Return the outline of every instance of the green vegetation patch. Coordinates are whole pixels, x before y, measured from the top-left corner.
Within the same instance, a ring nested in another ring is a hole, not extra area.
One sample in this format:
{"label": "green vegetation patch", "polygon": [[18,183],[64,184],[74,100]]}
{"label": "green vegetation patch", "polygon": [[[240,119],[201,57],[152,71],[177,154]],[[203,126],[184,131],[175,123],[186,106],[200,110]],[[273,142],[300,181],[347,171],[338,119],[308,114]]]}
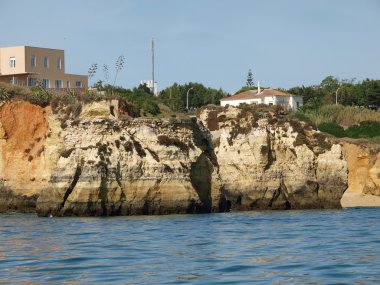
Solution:
{"label": "green vegetation patch", "polygon": [[370,138],[375,137],[380,135],[380,122],[372,121],[363,121],[358,125],[353,125],[346,129],[346,133],[348,137],[355,138]]}
{"label": "green vegetation patch", "polygon": [[319,125],[318,128],[321,131],[327,133],[339,138],[347,136],[345,131],[344,128],[336,123],[332,122],[324,122]]}

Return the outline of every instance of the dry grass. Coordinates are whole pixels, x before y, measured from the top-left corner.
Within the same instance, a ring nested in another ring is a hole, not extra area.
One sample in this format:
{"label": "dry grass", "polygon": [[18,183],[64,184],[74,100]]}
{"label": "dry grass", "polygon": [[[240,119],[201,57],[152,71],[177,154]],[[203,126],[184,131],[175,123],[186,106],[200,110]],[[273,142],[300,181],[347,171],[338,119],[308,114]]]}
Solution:
{"label": "dry grass", "polygon": [[177,112],[172,111],[169,107],[162,103],[157,103],[161,111],[161,113],[157,115],[153,116],[154,117],[167,119],[171,119],[186,120],[190,118],[189,114]]}
{"label": "dry grass", "polygon": [[375,121],[380,122],[380,113],[372,110],[355,107],[338,105],[323,105],[318,111],[314,111],[307,114],[307,115],[315,125],[319,125],[322,123],[336,123],[344,127],[358,124],[363,121]]}
{"label": "dry grass", "polygon": [[368,138],[368,142],[372,144],[379,144],[380,146],[380,136],[375,136],[377,137]]}
{"label": "dry grass", "polygon": [[33,92],[28,88],[1,82],[0,83],[0,88],[3,92],[7,92],[10,96],[12,98],[18,96],[22,98],[25,96],[32,96],[33,94]]}

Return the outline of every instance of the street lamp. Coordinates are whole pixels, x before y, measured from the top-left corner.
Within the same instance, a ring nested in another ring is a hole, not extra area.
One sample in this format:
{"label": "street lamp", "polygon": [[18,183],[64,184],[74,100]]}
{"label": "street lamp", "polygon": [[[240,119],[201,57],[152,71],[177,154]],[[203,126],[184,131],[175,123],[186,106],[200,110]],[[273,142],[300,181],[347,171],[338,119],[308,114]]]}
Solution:
{"label": "street lamp", "polygon": [[188,108],[189,102],[189,94],[190,90],[194,90],[193,89],[192,87],[188,89],[187,92],[186,102],[186,106],[187,112],[189,110],[189,106]]}
{"label": "street lamp", "polygon": [[336,96],[336,104],[337,106],[338,102],[337,96],[338,92],[341,87],[341,86],[340,84],[336,91],[335,94],[336,92],[335,96],[336,94],[335,98]]}

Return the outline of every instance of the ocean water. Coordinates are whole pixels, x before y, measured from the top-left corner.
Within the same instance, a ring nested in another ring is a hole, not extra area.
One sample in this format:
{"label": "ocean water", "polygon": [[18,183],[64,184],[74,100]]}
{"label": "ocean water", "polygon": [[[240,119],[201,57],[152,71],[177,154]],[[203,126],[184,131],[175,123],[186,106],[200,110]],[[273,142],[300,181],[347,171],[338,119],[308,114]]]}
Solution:
{"label": "ocean water", "polygon": [[275,211],[227,213],[217,214],[95,218],[39,218],[30,214],[14,214],[0,215],[0,284],[223,284],[380,284],[380,208],[358,208],[328,211]]}

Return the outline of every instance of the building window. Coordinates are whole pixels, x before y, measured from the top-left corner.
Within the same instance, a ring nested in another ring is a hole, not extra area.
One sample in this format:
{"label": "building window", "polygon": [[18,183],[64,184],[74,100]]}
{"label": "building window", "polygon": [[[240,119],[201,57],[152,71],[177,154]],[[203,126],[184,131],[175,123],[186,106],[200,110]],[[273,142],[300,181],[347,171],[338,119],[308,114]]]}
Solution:
{"label": "building window", "polygon": [[31,67],[36,67],[36,57],[37,56],[33,55],[31,57]]}
{"label": "building window", "polygon": [[67,88],[70,88],[71,86],[71,85],[70,81],[67,81]]}
{"label": "building window", "polygon": [[50,84],[49,79],[43,79],[42,82],[42,87],[45,88],[50,88]]}
{"label": "building window", "polygon": [[301,107],[300,106],[300,103],[298,102],[296,102],[297,108]]}
{"label": "building window", "polygon": [[80,81],[76,81],[76,88],[82,88],[82,82]]}
{"label": "building window", "polygon": [[37,79],[32,77],[29,77],[28,80],[28,86],[30,87],[38,85],[37,84]]}
{"label": "building window", "polygon": [[62,62],[61,58],[57,58],[56,65],[57,69],[61,69],[62,67]]}
{"label": "building window", "polygon": [[14,57],[10,57],[10,68],[16,68],[16,58]]}
{"label": "building window", "polygon": [[59,89],[62,88],[62,81],[60,80],[56,80],[55,83],[55,88]]}
{"label": "building window", "polygon": [[19,81],[18,77],[12,76],[12,79],[11,77],[9,82],[10,84],[19,85],[20,82]]}
{"label": "building window", "polygon": [[44,68],[49,68],[49,58],[48,57],[44,57]]}

